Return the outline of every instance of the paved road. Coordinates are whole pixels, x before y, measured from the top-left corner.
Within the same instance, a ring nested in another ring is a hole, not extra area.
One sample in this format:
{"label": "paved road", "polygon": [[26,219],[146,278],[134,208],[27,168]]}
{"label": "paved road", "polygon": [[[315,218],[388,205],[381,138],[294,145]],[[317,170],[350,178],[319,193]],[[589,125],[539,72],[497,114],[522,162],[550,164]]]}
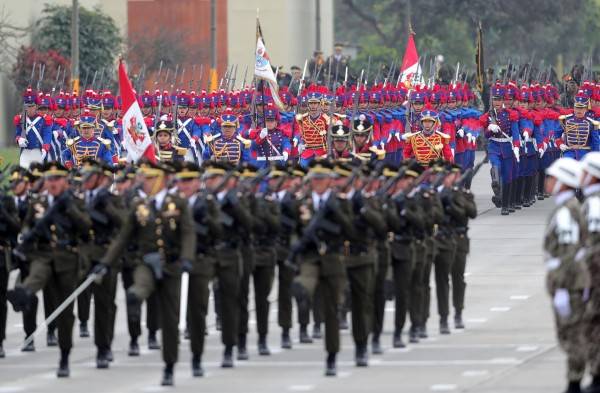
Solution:
{"label": "paved road", "polygon": [[[224,370],[219,367],[222,349],[218,333],[211,324],[204,364],[207,375],[200,379],[192,379],[189,364],[189,342],[183,340],[175,377],[177,391],[185,392],[200,391],[204,393],[363,392],[399,392],[459,391],[484,393],[517,392],[558,392],[564,388],[564,357],[556,346],[549,303],[543,287],[544,270],[541,258],[541,240],[545,219],[551,208],[551,202],[546,200],[507,218],[491,207],[488,168],[484,167],[473,183],[481,215],[471,225],[472,249],[467,268],[467,308],[464,315],[467,328],[464,332],[453,330],[450,336],[438,336],[436,317],[429,321],[430,338],[403,350],[391,348],[392,335],[393,303],[387,302],[385,335],[381,338],[386,350],[384,355],[370,358],[370,368],[360,369],[353,366],[353,344],[348,331],[344,332],[337,379],[323,377],[324,357],[323,343],[318,341],[310,345],[294,343],[294,350],[279,350],[279,330],[276,323],[276,310],[272,311],[269,343],[273,353],[270,357],[258,357],[255,333],[249,337],[250,362],[237,362],[234,370]],[[119,308],[114,347],[115,360],[109,370],[96,370],[93,338],[83,339],[76,337],[71,366],[71,379],[58,381],[55,376],[58,353],[56,349],[45,347],[45,335],[40,336],[35,354],[23,354],[17,349],[23,336],[20,316],[11,312],[8,321],[7,358],[0,360],[0,393],[27,391],[32,392],[90,393],[101,392],[156,392],[170,390],[158,386],[162,364],[159,352],[146,350],[145,337],[141,342],[143,355],[138,358],[127,358],[128,337],[123,307]],[[119,304],[123,304],[123,292],[119,290]],[[432,303],[433,316],[437,307]],[[212,314],[208,322],[215,322]]]}

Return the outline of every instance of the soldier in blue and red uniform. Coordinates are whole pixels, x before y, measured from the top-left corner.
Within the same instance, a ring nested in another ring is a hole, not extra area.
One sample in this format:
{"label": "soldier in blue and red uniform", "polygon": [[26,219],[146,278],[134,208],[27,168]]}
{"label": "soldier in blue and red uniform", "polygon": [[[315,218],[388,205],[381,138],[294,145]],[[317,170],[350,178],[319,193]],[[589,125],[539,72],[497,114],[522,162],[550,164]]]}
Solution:
{"label": "soldier in blue and red uniform", "polygon": [[563,115],[559,117],[561,128],[556,135],[556,144],[561,151],[563,157],[570,157],[579,160],[586,154],[591,151],[600,151],[600,137],[599,133],[600,123],[591,117],[591,112],[588,112],[590,103],[590,99],[583,91],[579,91],[574,98],[573,114]]}
{"label": "soldier in blue and red uniform", "polygon": [[115,98],[109,90],[102,93],[101,100],[101,109],[99,121],[100,128],[102,129],[101,134],[104,135],[110,136],[113,152],[117,159],[122,156],[121,151],[122,145],[121,134],[120,134],[117,122],[116,111],[117,103]]}
{"label": "soldier in blue and red uniform", "polygon": [[79,168],[85,159],[91,159],[104,162],[110,165],[113,165],[113,156],[110,147],[110,142],[105,139],[101,139],[96,136],[94,131],[97,126],[96,117],[88,110],[84,110],[81,115],[76,121],[75,126],[78,130],[80,136],[67,140],[66,143],[67,148],[62,152],[62,158],[65,166],[70,169],[74,167]]}
{"label": "soldier in blue and red uniform", "polygon": [[201,136],[201,132],[194,119],[188,115],[188,110],[190,103],[190,97],[185,92],[181,92],[177,97],[177,114],[175,126],[176,128],[176,143],[179,147],[187,149],[187,152],[185,156],[185,161],[201,164],[202,160],[202,151],[198,146],[197,141]]}
{"label": "soldier in blue and red uniform", "polygon": [[489,112],[481,116],[480,121],[485,131],[485,135],[488,140],[488,154],[491,166],[492,189],[494,193],[492,200],[497,207],[501,207],[501,215],[509,215],[509,207],[511,187],[513,182],[516,163],[519,155],[520,140],[518,126],[518,115],[504,108],[504,102],[506,89],[498,84],[491,89],[492,101],[492,106]]}
{"label": "soldier in blue and red uniform", "polygon": [[29,168],[30,164],[34,162],[44,162],[51,148],[52,130],[53,121],[51,116],[42,114],[38,109],[38,104],[45,105],[42,99],[36,96],[32,89],[28,88],[23,95],[23,101],[24,109],[23,114],[19,114],[14,117],[15,133],[15,139],[17,144],[20,148],[20,167]]}
{"label": "soldier in blue and red uniform", "polygon": [[291,135],[287,133],[279,127],[280,114],[278,109],[270,103],[264,110],[265,127],[260,130],[252,141],[250,155],[253,164],[258,168],[264,168],[274,164],[285,164],[289,157],[291,150]]}
{"label": "soldier in blue and red uniform", "polygon": [[300,163],[303,167],[307,167],[310,162],[315,159],[327,156],[327,132],[330,121],[330,117],[322,112],[322,106],[321,102],[322,96],[320,92],[315,88],[311,86],[307,92],[308,112],[296,115],[296,120],[294,128],[293,143],[294,147],[298,147],[298,151],[300,155]]}
{"label": "soldier in blue and red uniform", "polygon": [[206,147],[203,154],[204,160],[225,161],[235,164],[248,161],[248,152],[243,142],[239,140],[237,130],[239,126],[238,118],[229,110],[225,110],[219,119],[220,132],[206,139]]}

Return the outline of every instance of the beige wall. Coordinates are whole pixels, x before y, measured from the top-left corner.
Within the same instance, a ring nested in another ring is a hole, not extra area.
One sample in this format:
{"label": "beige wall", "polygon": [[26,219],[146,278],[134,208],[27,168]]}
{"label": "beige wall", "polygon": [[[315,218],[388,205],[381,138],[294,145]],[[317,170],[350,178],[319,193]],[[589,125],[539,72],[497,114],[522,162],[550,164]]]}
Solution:
{"label": "beige wall", "polygon": [[[238,64],[238,78],[243,78],[244,67],[248,66],[248,80],[251,80],[254,66],[256,9],[259,9],[260,22],[266,45],[273,66],[283,66],[287,73],[292,65],[303,66],[305,59],[310,58],[315,48],[315,0],[228,0],[228,52],[229,64]],[[327,56],[332,52],[334,36],[333,27],[333,0],[320,0],[321,6],[321,48]]]}
{"label": "beige wall", "polygon": [[[40,16],[44,3],[60,5],[71,5],[73,0],[0,0],[0,10],[4,10],[5,15],[7,15],[9,23],[19,27],[27,27],[37,20]],[[0,71],[0,146],[5,146],[13,144],[12,137],[14,133],[12,121],[14,114],[20,110],[20,106],[19,95],[16,91],[11,81],[4,75]],[[126,33],[127,17],[127,0],[79,0],[80,6],[90,9],[97,6],[104,12],[112,17],[120,30],[122,35]],[[17,43],[19,45],[30,45],[30,36]]]}

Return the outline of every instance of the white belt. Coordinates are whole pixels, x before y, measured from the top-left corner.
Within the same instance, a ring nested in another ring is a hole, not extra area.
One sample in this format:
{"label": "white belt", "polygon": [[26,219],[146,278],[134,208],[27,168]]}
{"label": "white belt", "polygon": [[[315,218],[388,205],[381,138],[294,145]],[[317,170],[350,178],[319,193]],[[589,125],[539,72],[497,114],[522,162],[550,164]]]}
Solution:
{"label": "white belt", "polygon": [[512,142],[513,141],[509,138],[498,138],[494,137],[489,139],[492,141],[504,143],[508,142]]}
{"label": "white belt", "polygon": [[[271,161],[284,160],[284,156],[283,155],[280,155],[276,156],[270,156],[268,157],[268,161]],[[267,158],[265,157],[257,157],[256,161],[267,161]]]}

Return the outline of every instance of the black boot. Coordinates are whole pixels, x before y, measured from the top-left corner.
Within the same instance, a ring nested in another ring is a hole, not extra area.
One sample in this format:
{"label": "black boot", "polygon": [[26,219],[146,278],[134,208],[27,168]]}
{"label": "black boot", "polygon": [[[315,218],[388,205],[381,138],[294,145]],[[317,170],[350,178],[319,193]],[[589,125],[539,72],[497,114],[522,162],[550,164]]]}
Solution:
{"label": "black boot", "polygon": [[286,349],[292,349],[292,343],[289,332],[289,329],[284,329],[281,336],[281,348]]}
{"label": "black boot", "polygon": [[61,357],[59,362],[59,366],[57,372],[57,377],[60,378],[64,378],[69,377],[70,373],[69,364],[69,350],[61,350]]}
{"label": "black boot", "polygon": [[5,352],[3,347],[1,343],[0,344],[0,358],[5,358],[6,354],[5,356]]}
{"label": "black boot", "polygon": [[423,326],[419,326],[419,338],[424,339],[428,338],[428,335],[426,325],[421,325]]}
{"label": "black boot", "polygon": [[302,325],[300,326],[300,330],[299,339],[300,343],[313,343],[313,341],[311,337],[308,334],[306,325]]}
{"label": "black boot", "polygon": [[409,342],[412,343],[419,343],[419,330],[417,326],[414,325],[410,327],[409,334]]}
{"label": "black boot", "polygon": [[371,350],[372,354],[376,355],[383,354],[383,350],[380,343],[380,339],[378,335],[376,336],[374,335],[372,339],[371,346],[372,349]]}
{"label": "black boot", "polygon": [[395,331],[393,337],[393,347],[396,348],[405,348],[406,346],[403,341],[402,338],[402,332],[400,331]]}
{"label": "black boot", "polygon": [[325,375],[328,376],[336,376],[337,372],[336,365],[336,354],[334,353],[329,353],[327,357],[326,364],[326,368]]}
{"label": "black boot", "polygon": [[356,346],[355,355],[355,363],[357,367],[367,367],[368,365],[367,347],[366,344],[361,344]]}
{"label": "black boot", "polygon": [[565,392],[566,393],[581,393],[581,390],[580,381],[570,381]]}
{"label": "black boot", "polygon": [[204,376],[204,371],[202,367],[201,366],[201,359],[200,355],[194,354],[192,358],[192,375],[195,377],[200,377]]}
{"label": "black boot", "polygon": [[86,338],[90,337],[89,329],[88,328],[87,321],[81,321],[79,327],[79,332],[80,338]]}
{"label": "black boot", "polygon": [[316,324],[316,322],[313,327],[313,331],[312,336],[313,339],[320,339],[322,338],[322,334],[320,324]]}
{"label": "black boot", "polygon": [[161,348],[156,336],[156,331],[149,331],[148,336],[148,348],[151,350],[160,350]]}
{"label": "black boot", "polygon": [[492,182],[492,188],[493,194],[492,201],[497,208],[501,207],[501,186],[500,177],[500,168],[496,167],[492,167],[490,170]]}
{"label": "black boot", "polygon": [[348,322],[347,319],[347,313],[344,311],[340,311],[339,314],[338,318],[339,322],[339,329],[342,330],[348,330],[349,328]]}
{"label": "black boot", "polygon": [[107,350],[102,349],[98,349],[96,363],[98,369],[108,369],[109,367],[109,361],[106,355],[107,351]]}
{"label": "black boot", "polygon": [[538,171],[537,184],[537,199],[540,200],[544,200],[545,198],[544,191],[545,179],[545,175],[543,170]]}
{"label": "black boot", "polygon": [[109,362],[113,362],[114,358],[111,348],[107,348],[109,349],[106,352],[106,357]]}
{"label": "black boot", "polygon": [[509,213],[509,205],[511,190],[514,186],[515,185],[509,184],[503,184],[502,189],[502,194],[501,215],[508,215]]}
{"label": "black boot", "polygon": [[233,347],[231,346],[226,346],[224,352],[221,367],[224,368],[231,368],[234,366],[232,353],[233,355]]}
{"label": "black boot", "polygon": [[455,314],[454,320],[455,328],[458,329],[463,329],[465,328],[462,317],[462,312],[457,310]]}
{"label": "black boot", "polygon": [[162,378],[161,383],[162,386],[173,386],[174,384],[174,377],[173,364],[167,364],[164,369]]}
{"label": "black boot", "polygon": [[246,334],[242,334],[238,336],[238,351],[237,360],[248,360],[249,358],[246,346]]}
{"label": "black boot", "polygon": [[29,343],[21,348],[21,351],[24,352],[35,352],[35,346],[33,338]]}
{"label": "black boot", "polygon": [[268,347],[266,335],[262,335],[259,337],[258,344],[258,351],[260,356],[269,356],[271,353]]}
{"label": "black boot", "polygon": [[441,317],[440,320],[440,334],[445,335],[451,334],[450,333],[450,331],[447,319],[447,317]]}
{"label": "black boot", "polygon": [[13,289],[7,291],[6,298],[11,304],[15,312],[27,311],[30,308],[34,294],[27,289],[21,286],[17,286]]}
{"label": "black boot", "polygon": [[48,330],[47,335],[47,346],[50,347],[54,347],[58,345],[58,341],[54,331],[52,330]]}
{"label": "black boot", "polygon": [[140,355],[140,351],[139,346],[137,342],[137,338],[132,338],[130,342],[129,347],[128,356],[132,356],[133,357],[138,356]]}

